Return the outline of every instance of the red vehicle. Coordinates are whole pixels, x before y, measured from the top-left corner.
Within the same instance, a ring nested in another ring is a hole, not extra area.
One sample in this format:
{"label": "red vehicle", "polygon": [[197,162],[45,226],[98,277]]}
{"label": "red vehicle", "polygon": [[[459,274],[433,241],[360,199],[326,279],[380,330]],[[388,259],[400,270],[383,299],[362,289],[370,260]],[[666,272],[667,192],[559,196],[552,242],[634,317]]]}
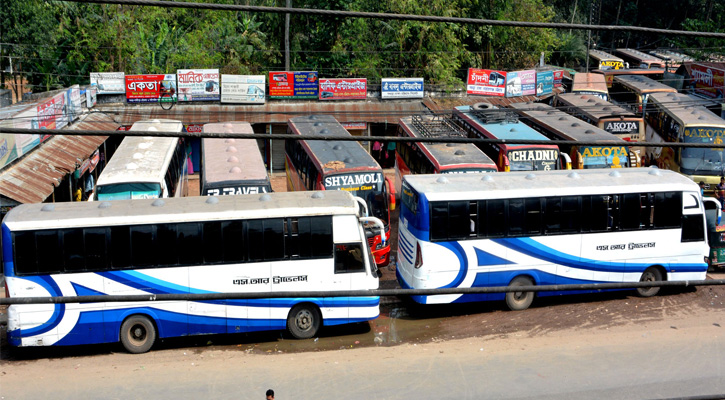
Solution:
{"label": "red vehicle", "polygon": [[[370,216],[378,218],[383,222],[386,241],[382,242],[377,228],[371,224],[365,224],[366,236],[375,261],[378,266],[385,266],[389,264],[390,213],[395,207],[395,193],[391,180],[384,176],[382,169],[369,153],[356,141],[313,140],[287,140],[285,144],[285,165],[288,191],[323,190],[340,190],[347,191],[359,198]],[[333,116],[319,115],[292,118],[288,122],[288,134],[331,136],[352,136]]]}

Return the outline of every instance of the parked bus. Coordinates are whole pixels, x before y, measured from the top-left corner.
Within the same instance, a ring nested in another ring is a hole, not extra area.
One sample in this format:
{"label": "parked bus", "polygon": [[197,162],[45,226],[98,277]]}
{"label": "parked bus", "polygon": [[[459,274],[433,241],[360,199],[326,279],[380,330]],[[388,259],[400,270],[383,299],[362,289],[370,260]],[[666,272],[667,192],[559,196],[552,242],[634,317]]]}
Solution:
{"label": "parked bus", "polygon": [[578,73],[574,75],[571,92],[577,94],[585,94],[597,96],[606,101],[609,101],[609,94],[607,84],[604,76],[600,74],[590,73]]}
{"label": "parked bus", "polygon": [[[632,75],[649,77],[650,78],[657,81],[663,81],[664,75],[665,70],[663,69],[651,68],[653,69],[638,69],[616,70],[595,70],[591,72],[593,73],[603,75],[605,79],[608,89],[611,90],[613,83],[614,76]],[[611,101],[611,97],[610,99],[607,101]]]}
{"label": "parked bus", "polygon": [[[684,94],[674,93],[657,93],[650,95],[645,117],[648,124],[647,133],[647,142],[658,143],[701,143],[722,144],[725,137],[725,121],[704,107],[699,99]],[[689,177],[697,183],[704,182],[706,192],[710,194],[725,172],[725,162],[722,148],[688,148],[674,149],[670,147],[650,148],[648,150],[648,158],[652,164],[664,169],[670,169],[681,173]]]}
{"label": "parked bus", "polygon": [[[272,191],[271,184],[256,139],[222,138],[202,138],[201,148],[200,195],[207,196],[267,193]],[[247,121],[204,124],[203,133],[233,133],[254,135],[253,129]]]}
{"label": "parked bus", "polygon": [[650,54],[664,60],[668,70],[676,71],[680,67],[682,63],[687,62],[691,62],[695,61],[695,59],[685,54],[665,49],[660,49],[656,50],[650,51]]}
{"label": "parked bus", "polygon": [[[403,177],[409,174],[437,174],[495,172],[499,170],[494,161],[475,145],[470,143],[397,142],[396,149],[395,171],[396,175],[396,192],[400,193],[400,186]],[[465,132],[446,118],[441,116],[425,115],[413,115],[413,116],[401,118],[398,127],[398,136],[414,138],[463,138],[467,137]]]}
{"label": "parked bus", "polygon": [[562,93],[555,97],[553,105],[557,108],[584,121],[608,132],[626,141],[635,142],[644,141],[645,135],[645,126],[644,119],[640,116],[635,115],[632,111],[603,100],[599,97],[594,95],[583,95],[572,93]]}
{"label": "parked bus", "polygon": [[615,51],[624,61],[629,63],[629,65],[644,69],[656,68],[663,69],[665,68],[665,61],[660,58],[635,49],[625,48],[619,48]]}
{"label": "parked bus", "polygon": [[[184,139],[174,137],[129,136],[124,138],[111,159],[100,174],[91,200],[111,200],[180,197],[186,195],[188,190],[187,155]],[[181,121],[157,119],[140,121],[133,124],[129,131],[170,132],[183,132],[183,126]]]}
{"label": "parked bus", "polygon": [[624,60],[606,52],[600,50],[590,49],[589,52],[589,56],[594,62],[594,66],[590,69],[606,70],[613,69],[617,70],[622,69],[629,68],[629,66],[625,64]]}
{"label": "parked bus", "polygon": [[[288,191],[323,190],[339,190],[346,191],[359,198],[371,215],[383,221],[385,241],[381,241],[374,224],[366,224],[366,232],[375,262],[380,266],[385,266],[389,263],[390,213],[395,207],[394,187],[390,179],[384,176],[382,169],[369,153],[357,141],[309,140],[287,140],[285,144],[286,159],[285,164]],[[322,115],[289,118],[288,125],[288,134],[303,135],[312,135],[322,137],[351,137],[350,133],[332,116]]]}
{"label": "parked bus", "polygon": [[[402,288],[420,289],[513,286],[702,280],[706,279],[708,247],[705,232],[704,210],[698,185],[683,176],[667,170],[645,169],[626,169],[619,171],[588,170],[580,171],[516,172],[484,176],[407,176],[403,183],[400,213],[397,277]],[[534,292],[411,296],[415,301],[422,304],[502,300],[513,310],[523,310],[530,306],[535,296]],[[658,286],[635,289],[642,297],[658,294]],[[567,291],[538,292],[538,297],[573,293]]]}
{"label": "parked bus", "polygon": [[646,107],[648,98],[652,93],[677,93],[676,89],[647,77],[643,76],[628,75],[614,77],[612,88],[610,93],[613,103],[632,110],[638,115],[644,116],[644,108]]}
{"label": "parked bus", "polygon": [[518,111],[525,123],[555,141],[560,140],[583,142],[621,142],[621,145],[613,145],[609,144],[600,146],[580,145],[559,145],[560,150],[569,154],[572,161],[572,168],[580,169],[601,168],[622,168],[639,166],[640,161],[636,154],[630,151],[628,143],[612,134],[545,104],[527,103],[515,103],[510,106]]}
{"label": "parked bus", "polygon": [[[480,103],[473,106],[464,106],[454,107],[453,118],[471,138],[508,140],[514,142],[518,140],[548,140],[550,139],[520,121],[515,111],[506,109],[498,109],[486,103]],[[560,154],[558,146],[554,144],[543,145],[496,143],[485,143],[477,146],[492,159],[497,160],[498,172],[571,169],[571,161],[568,155]]]}
{"label": "parked bus", "polygon": [[[361,223],[376,219],[358,217],[358,204],[349,193],[337,192],[309,192],[236,196],[171,198],[90,203],[25,204],[11,209],[2,224],[5,277],[9,297],[38,297],[104,295],[138,295],[228,293],[265,293],[269,298],[184,301],[102,302],[57,304],[11,305],[8,310],[8,342],[14,346],[54,346],[120,342],[131,354],[149,351],[157,338],[196,335],[286,329],[296,338],[311,338],[321,327],[376,319],[379,312],[379,297],[330,297],[330,291],[378,289],[377,269],[365,244],[365,235]],[[275,292],[322,291],[325,296],[306,298],[274,298]]]}

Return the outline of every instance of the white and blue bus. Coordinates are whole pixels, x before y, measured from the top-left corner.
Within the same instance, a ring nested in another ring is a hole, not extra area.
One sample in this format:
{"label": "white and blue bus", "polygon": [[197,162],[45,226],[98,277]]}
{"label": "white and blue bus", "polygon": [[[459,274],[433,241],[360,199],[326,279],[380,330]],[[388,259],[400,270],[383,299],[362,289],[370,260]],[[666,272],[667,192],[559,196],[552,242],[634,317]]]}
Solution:
{"label": "white and blue bus", "polygon": [[[702,280],[706,278],[708,249],[703,205],[699,187],[692,180],[671,171],[654,169],[625,169],[617,171],[594,169],[578,171],[513,172],[505,174],[436,176],[432,175],[410,175],[405,177],[401,195],[397,276],[401,287],[417,289],[574,284],[676,280]],[[412,296],[415,301],[425,304],[462,302],[505,299],[508,307],[514,310],[526,309],[533,302],[534,292],[514,292],[495,294],[464,294]],[[637,288],[641,296],[654,296],[660,288]],[[565,294],[573,292],[539,292],[540,296]]]}
{"label": "white and blue bus", "polygon": [[[180,197],[186,195],[188,190],[187,157],[184,139],[176,137],[129,136],[124,138],[111,159],[100,174],[94,193],[90,200],[111,200]],[[183,124],[176,120],[155,119],[138,121],[131,126],[130,131],[166,132],[183,132]]]}
{"label": "white and blue bus", "polygon": [[22,205],[10,210],[2,224],[3,252],[8,297],[25,297],[231,293],[268,293],[270,298],[235,300],[72,303],[58,304],[12,305],[8,308],[8,342],[15,346],[47,346],[121,342],[130,353],[148,352],[156,339],[179,336],[287,329],[295,338],[309,338],[316,335],[321,325],[335,325],[371,320],[379,315],[379,297],[340,297],[274,298],[274,292],[364,290],[378,288],[378,272],[367,245],[362,223],[370,221],[382,226],[376,218],[358,216],[358,203],[348,192],[332,191],[209,197],[197,197]]}

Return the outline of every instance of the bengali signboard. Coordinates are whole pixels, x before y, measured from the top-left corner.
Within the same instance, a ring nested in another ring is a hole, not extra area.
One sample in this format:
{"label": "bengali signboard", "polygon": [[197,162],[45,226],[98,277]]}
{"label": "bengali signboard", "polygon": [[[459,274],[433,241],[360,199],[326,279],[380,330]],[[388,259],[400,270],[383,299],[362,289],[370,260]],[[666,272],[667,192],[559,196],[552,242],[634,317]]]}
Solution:
{"label": "bengali signboard", "polygon": [[319,84],[319,100],[338,100],[365,99],[367,96],[367,78],[333,78],[331,79],[320,79]]}
{"label": "bengali signboard", "polygon": [[269,72],[269,97],[281,99],[314,99],[318,98],[318,75],[316,71],[298,72],[280,71],[282,72]]}
{"label": "bengali signboard", "polygon": [[505,97],[513,97],[522,96],[522,88],[521,79],[518,71],[507,72],[506,84],[506,88]]}
{"label": "bengali signboard", "polygon": [[126,99],[128,103],[151,103],[160,101],[163,102],[175,102],[177,99],[176,78],[175,74],[148,74],[146,75],[129,75],[125,77],[126,87]]}
{"label": "bengali signboard", "polygon": [[519,75],[521,79],[522,91],[522,95],[526,96],[535,95],[536,93],[536,70],[527,70],[525,71],[519,71]]}
{"label": "bengali signboard", "polygon": [[97,102],[97,86],[93,85],[91,86],[86,88],[85,92],[86,96],[86,106],[87,108],[91,108],[95,106]]}
{"label": "bengali signboard", "polygon": [[392,98],[396,99],[409,98],[424,98],[424,78],[383,78],[381,84],[381,98],[384,99]]}
{"label": "bengali signboard", "polygon": [[341,125],[347,130],[363,130],[367,129],[367,123],[365,122],[340,122]]}
{"label": "bengali signboard", "polygon": [[72,123],[74,121],[79,118],[82,111],[82,106],[81,102],[80,89],[79,85],[74,85],[66,91],[66,97],[65,101],[67,105],[65,114],[67,119],[68,123]]}
{"label": "bengali signboard", "polygon": [[220,75],[218,69],[194,69],[190,70],[177,70],[178,90],[178,99],[180,102],[193,101],[219,101],[221,96],[220,85]]}
{"label": "bengali signboard", "polygon": [[221,103],[265,104],[265,75],[229,75],[223,74],[221,84],[222,88],[221,95]]}
{"label": "bengali signboard", "polygon": [[540,96],[550,94],[553,92],[554,84],[554,76],[553,71],[542,71],[536,73],[536,96]]}
{"label": "bengali signboard", "polygon": [[60,129],[66,126],[68,122],[66,107],[66,93],[62,92],[36,106],[37,116],[37,126],[32,126],[32,128],[39,129]]}
{"label": "bengali signboard", "polygon": [[482,95],[501,96],[505,96],[506,72],[489,70],[483,69],[469,68],[468,72],[467,87],[467,94]]}
{"label": "bengali signboard", "polygon": [[564,71],[562,70],[554,70],[553,73],[554,84],[554,88],[558,88],[562,86],[563,79],[564,75]]}
{"label": "bengali signboard", "polygon": [[188,133],[202,133],[203,131],[203,124],[184,124],[184,131]]}
{"label": "bengali signboard", "polygon": [[124,72],[112,72],[108,73],[90,73],[90,84],[98,86],[98,94],[125,94],[125,82],[124,78],[125,76]]}
{"label": "bengali signboard", "polygon": [[696,93],[712,98],[721,98],[725,97],[725,70],[709,66],[698,64],[691,64],[691,73]]}

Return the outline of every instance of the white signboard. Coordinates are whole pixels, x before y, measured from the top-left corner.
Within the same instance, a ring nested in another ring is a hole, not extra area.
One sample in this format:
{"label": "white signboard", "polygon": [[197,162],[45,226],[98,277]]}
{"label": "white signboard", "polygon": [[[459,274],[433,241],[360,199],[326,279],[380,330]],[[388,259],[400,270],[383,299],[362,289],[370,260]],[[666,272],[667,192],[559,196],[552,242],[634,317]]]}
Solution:
{"label": "white signboard", "polygon": [[97,86],[93,85],[86,88],[86,102],[87,108],[91,108],[95,106],[97,101]]}
{"label": "white signboard", "polygon": [[225,75],[222,75],[222,90],[221,103],[265,104],[265,75]]}
{"label": "white signboard", "polygon": [[90,85],[96,85],[98,89],[98,94],[125,94],[125,76],[124,72],[112,72],[108,73],[90,73]]}
{"label": "white signboard", "polygon": [[194,70],[177,70],[177,76],[178,102],[189,101],[220,101],[219,69],[196,69]]}
{"label": "white signboard", "polygon": [[381,99],[392,98],[399,99],[402,98],[423,98],[424,94],[424,78],[383,78],[381,84]]}

